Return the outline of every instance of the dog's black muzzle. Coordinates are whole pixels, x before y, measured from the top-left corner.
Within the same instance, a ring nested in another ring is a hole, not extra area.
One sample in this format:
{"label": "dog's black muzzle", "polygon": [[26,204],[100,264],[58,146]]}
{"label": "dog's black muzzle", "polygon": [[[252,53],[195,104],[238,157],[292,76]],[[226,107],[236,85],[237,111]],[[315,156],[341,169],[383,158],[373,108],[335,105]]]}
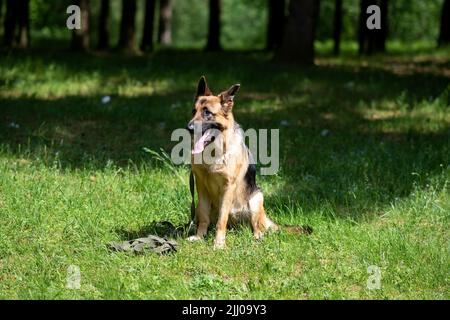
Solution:
{"label": "dog's black muzzle", "polygon": [[[214,122],[208,122],[204,121],[202,122],[201,123],[201,130],[202,136],[207,130],[212,129],[216,129],[222,131],[223,127],[219,124]],[[186,128],[192,135],[194,133],[195,125],[194,121],[190,121],[192,122],[189,122]]]}

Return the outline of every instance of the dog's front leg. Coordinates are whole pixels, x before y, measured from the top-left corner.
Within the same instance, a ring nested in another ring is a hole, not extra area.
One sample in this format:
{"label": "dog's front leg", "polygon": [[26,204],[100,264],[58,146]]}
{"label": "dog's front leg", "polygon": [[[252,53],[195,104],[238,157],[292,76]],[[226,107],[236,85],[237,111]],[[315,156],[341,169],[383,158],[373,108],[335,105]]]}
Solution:
{"label": "dog's front leg", "polygon": [[216,226],[216,235],[214,243],[214,249],[222,249],[225,245],[225,238],[228,220],[230,212],[232,208],[235,184],[227,184],[225,188],[221,201],[217,225]]}
{"label": "dog's front leg", "polygon": [[201,183],[197,183],[198,196],[199,202],[198,200],[198,205],[196,209],[197,231],[196,235],[191,236],[187,239],[190,241],[195,241],[203,239],[207,232],[210,223],[210,219],[211,203],[208,195],[204,187]]}

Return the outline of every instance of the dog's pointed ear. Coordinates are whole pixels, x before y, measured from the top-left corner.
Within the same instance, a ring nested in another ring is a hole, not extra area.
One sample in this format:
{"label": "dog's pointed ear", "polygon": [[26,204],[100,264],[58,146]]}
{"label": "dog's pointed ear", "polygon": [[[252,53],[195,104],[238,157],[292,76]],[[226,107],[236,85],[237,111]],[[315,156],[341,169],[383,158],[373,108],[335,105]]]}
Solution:
{"label": "dog's pointed ear", "polygon": [[208,87],[205,76],[202,76],[199,81],[197,86],[196,99],[200,96],[208,96],[212,95],[212,93],[210,89]]}
{"label": "dog's pointed ear", "polygon": [[222,106],[225,110],[227,112],[233,107],[234,103],[234,96],[236,95],[240,88],[240,84],[234,84],[234,85],[230,87],[227,91],[222,92],[219,96],[220,97]]}

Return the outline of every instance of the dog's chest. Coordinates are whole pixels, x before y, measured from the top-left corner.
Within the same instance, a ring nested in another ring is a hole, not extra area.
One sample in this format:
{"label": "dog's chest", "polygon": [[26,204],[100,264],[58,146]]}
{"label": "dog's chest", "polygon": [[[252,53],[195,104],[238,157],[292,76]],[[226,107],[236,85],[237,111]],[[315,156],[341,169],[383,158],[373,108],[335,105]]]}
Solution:
{"label": "dog's chest", "polygon": [[223,194],[225,188],[225,184],[224,180],[221,176],[214,174],[209,174],[208,173],[207,178],[204,182],[206,191],[210,200],[214,206],[218,205],[221,199],[221,195]]}
{"label": "dog's chest", "polygon": [[[222,177],[210,177],[206,182],[205,187],[212,206],[212,215],[215,216],[218,214],[224,192],[225,186]],[[231,219],[235,222],[240,222],[247,219],[250,212],[248,203],[242,196],[237,193],[241,191],[236,190],[232,197],[232,204],[230,214]]]}

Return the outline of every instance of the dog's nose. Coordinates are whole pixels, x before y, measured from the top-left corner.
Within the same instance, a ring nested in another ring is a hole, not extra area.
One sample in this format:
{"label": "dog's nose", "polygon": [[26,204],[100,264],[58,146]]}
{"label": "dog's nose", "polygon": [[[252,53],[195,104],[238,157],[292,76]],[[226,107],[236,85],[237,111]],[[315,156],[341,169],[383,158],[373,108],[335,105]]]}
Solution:
{"label": "dog's nose", "polygon": [[194,124],[193,122],[189,122],[186,128],[190,133],[193,133],[194,131]]}

